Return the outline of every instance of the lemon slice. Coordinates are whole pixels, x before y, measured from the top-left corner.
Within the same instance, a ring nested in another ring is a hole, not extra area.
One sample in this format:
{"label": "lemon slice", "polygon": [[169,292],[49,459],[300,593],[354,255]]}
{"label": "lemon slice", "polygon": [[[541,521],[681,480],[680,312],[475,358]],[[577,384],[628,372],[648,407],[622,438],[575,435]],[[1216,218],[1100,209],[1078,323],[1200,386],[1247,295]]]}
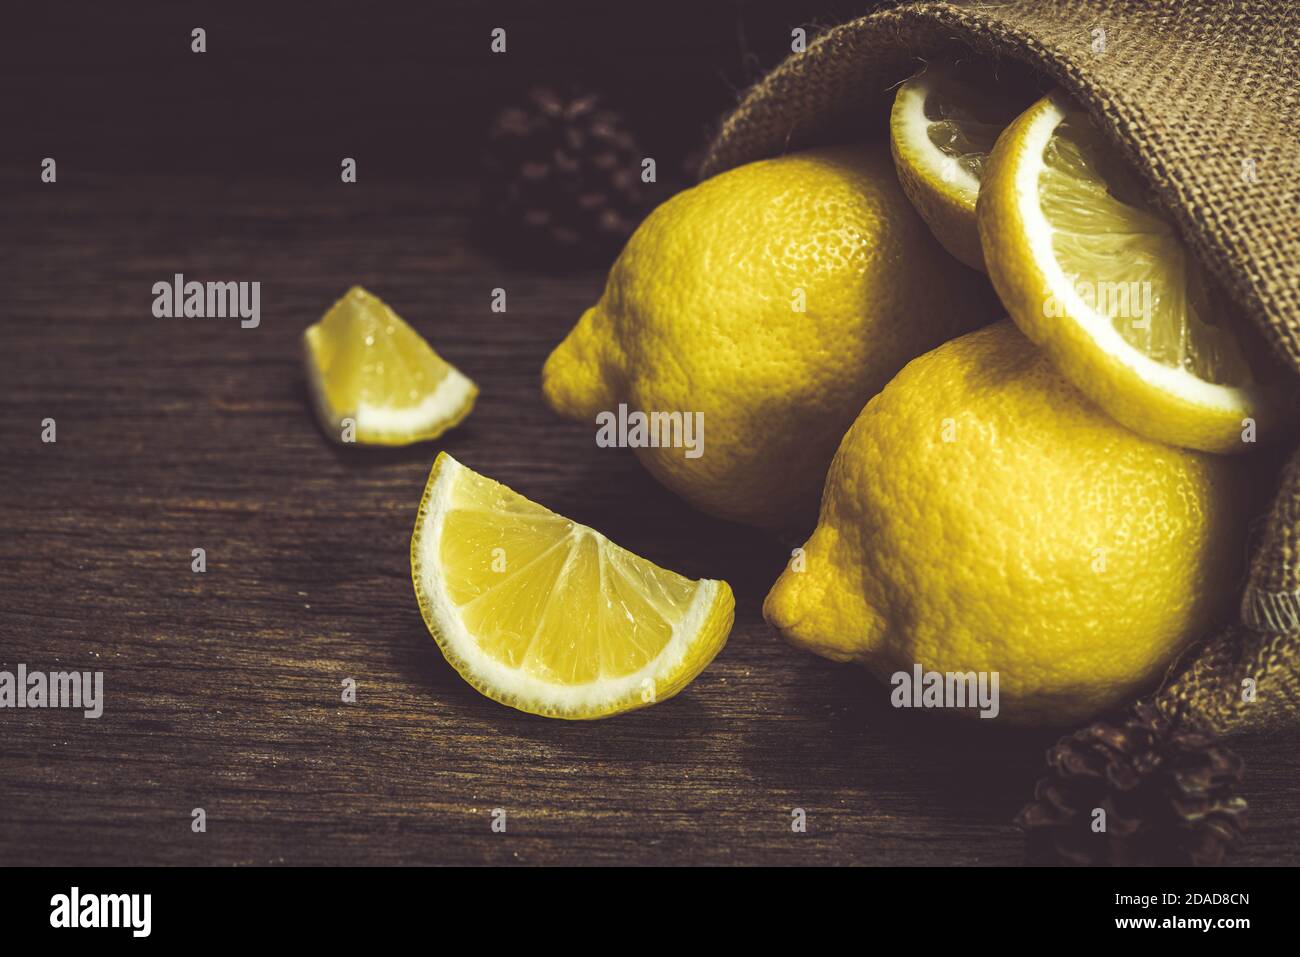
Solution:
{"label": "lemon slice", "polygon": [[450,664],[477,690],[496,701],[530,713],[570,719],[598,718],[649,705],[675,695],[700,673],[724,646],[734,619],[734,598],[725,581],[687,579],[624,550],[597,532],[554,513],[440,453],[434,463],[419,510],[411,545],[412,578],[424,621]]}
{"label": "lemon slice", "polygon": [[1028,100],[1016,100],[986,76],[959,76],[953,68],[929,67],[925,72],[903,83],[897,92],[890,116],[891,150],[900,183],[906,195],[940,243],[956,258],[973,269],[985,269],[976,222],[976,203],[985,164],[999,133],[1026,107]]}
{"label": "lemon slice", "polygon": [[1007,128],[990,158],[978,205],[978,223],[990,278],[1017,326],[1046,351],[1063,374],[1116,420],[1143,435],[1168,444],[1221,453],[1244,451],[1278,436],[1288,411],[1290,387],[1283,385],[1285,375],[1265,345],[1201,271],[1169,222],[1147,200],[1140,181],[1103,139],[1086,114],[1059,92],[1034,104]]}
{"label": "lemon slice", "polygon": [[316,410],[325,431],[339,441],[344,441],[346,418],[355,422],[354,439],[361,444],[402,445],[436,438],[462,421],[472,408],[478,391],[474,383],[442,358],[417,333],[382,301],[357,285],[333,305],[322,319],[304,331],[304,360]]}

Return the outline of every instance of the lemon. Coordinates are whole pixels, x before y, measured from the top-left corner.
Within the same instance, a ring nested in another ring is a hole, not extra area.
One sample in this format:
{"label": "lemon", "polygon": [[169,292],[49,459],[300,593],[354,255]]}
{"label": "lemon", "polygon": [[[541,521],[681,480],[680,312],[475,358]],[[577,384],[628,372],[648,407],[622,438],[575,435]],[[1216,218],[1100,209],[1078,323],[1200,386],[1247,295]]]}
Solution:
{"label": "lemon", "polygon": [[434,462],[419,510],[411,543],[412,578],[424,621],[450,664],[477,690],[496,701],[527,712],[568,719],[597,718],[649,705],[675,695],[700,673],[724,646],[734,619],[734,597],[725,581],[687,579],[626,551],[592,529],[573,522],[466,468],[444,452]]}
{"label": "lemon", "polygon": [[461,422],[471,412],[478,390],[472,381],[440,357],[420,335],[379,299],[357,285],[333,305],[323,318],[303,332],[304,360],[317,414],[326,433],[342,442],[346,418],[355,422],[355,441],[362,444],[401,445],[433,439]]}
{"label": "lemon", "polygon": [[1277,439],[1287,426],[1289,400],[1281,372],[1263,344],[1203,274],[1169,222],[1147,200],[1140,184],[1084,114],[1058,93],[1038,101],[1007,128],[991,156],[978,205],[978,223],[989,274],[1013,320],[1029,338],[1043,347],[1070,381],[1121,423],[1148,437],[1184,447],[1224,453],[1249,450],[1253,442]]}
{"label": "lemon", "polygon": [[984,168],[999,133],[1027,106],[996,84],[989,76],[958,72],[954,67],[933,66],[899,86],[890,115],[890,145],[897,173],[904,192],[945,249],[964,264],[981,271],[985,269],[976,220],[976,203]]}
{"label": "lemon", "polygon": [[612,268],[603,295],[548,358],[541,377],[545,399],[558,413],[588,422],[625,404],[629,413],[696,415],[703,426],[704,446],[695,451],[672,441],[637,445],[636,455],[658,480],[701,510],[728,519],[778,530],[812,527],[822,482],[839,440],[865,402],[908,360],[947,339],[995,317],[996,301],[984,278],[954,264],[932,237],[902,193],[885,147],[878,144],[796,153],[731,169],[667,200],[641,224]]}
{"label": "lemon", "polygon": [[1079,722],[1153,685],[1187,644],[1230,616],[1245,560],[1244,532],[1257,493],[1244,460],[1180,449],[1143,438],[1119,425],[1079,394],[1008,320],[952,341],[910,363],[864,410],[845,437],[828,475],[818,527],[767,596],[763,614],[789,641],[835,660],[862,662],[881,679],[920,666],[939,673],[998,672],[1001,717],[1012,723]]}

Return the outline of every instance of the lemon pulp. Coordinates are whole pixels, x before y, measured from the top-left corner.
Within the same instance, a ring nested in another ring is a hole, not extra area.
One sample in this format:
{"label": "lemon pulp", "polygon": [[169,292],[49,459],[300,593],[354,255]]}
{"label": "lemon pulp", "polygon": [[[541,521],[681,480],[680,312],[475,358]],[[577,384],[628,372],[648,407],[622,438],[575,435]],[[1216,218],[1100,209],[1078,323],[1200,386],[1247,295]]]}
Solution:
{"label": "lemon pulp", "polygon": [[1001,92],[988,84],[960,84],[941,72],[926,90],[923,106],[928,140],[943,157],[949,159],[959,180],[977,191],[990,153],[999,134],[1016,116],[1023,104],[1017,107]]}
{"label": "lemon pulp", "polygon": [[435,438],[458,423],[470,412],[477,394],[476,385],[435,352],[429,344],[384,302],[358,286],[351,289],[316,323],[303,333],[305,360],[318,414],[331,437],[339,437],[344,419],[354,419],[357,442],[396,445]]}
{"label": "lemon pulp", "polygon": [[1144,201],[1137,177],[1114,159],[1086,115],[1071,113],[1056,129],[1045,148],[1038,186],[1040,203],[1052,230],[1052,249],[1064,272],[1071,277],[1105,277],[1106,287],[1096,282],[1082,287],[1092,304],[1131,347],[1164,366],[1181,369],[1201,380],[1215,384],[1248,385],[1255,379],[1239,342],[1250,332],[1232,319],[1228,304],[1215,294],[1170,224]]}
{"label": "lemon pulp", "polygon": [[1263,443],[1280,441],[1292,430],[1294,379],[1269,352],[1263,340],[1202,271],[1170,222],[1157,210],[1140,181],[1077,105],[1058,91],[1030,107],[1004,130],[990,156],[977,205],[977,222],[989,277],[1016,325],[1048,354],[1065,378],[1115,419],[1139,434],[1172,445],[1222,453],[1243,453]]}
{"label": "lemon pulp", "polygon": [[529,712],[569,718],[597,717],[657,702],[681,690],[721,650],[731,626],[735,603],[726,582],[686,579],[620,547],[596,531],[554,513],[494,481],[471,471],[443,452],[434,464],[412,542],[412,574],[425,621],[448,659],[469,682],[489,697]]}

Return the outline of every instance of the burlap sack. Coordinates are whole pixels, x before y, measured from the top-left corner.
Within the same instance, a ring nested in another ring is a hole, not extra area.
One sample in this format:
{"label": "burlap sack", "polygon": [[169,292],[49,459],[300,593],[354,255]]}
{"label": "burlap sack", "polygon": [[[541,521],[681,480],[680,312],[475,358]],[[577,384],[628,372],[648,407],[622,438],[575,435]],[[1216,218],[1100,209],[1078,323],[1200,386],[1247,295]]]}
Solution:
{"label": "burlap sack", "polygon": [[[703,176],[793,149],[885,136],[893,89],[927,60],[984,58],[1006,70],[1032,70],[1032,76],[1070,91],[1147,180],[1201,262],[1221,281],[1292,369],[1300,370],[1300,5],[1293,0],[1194,0],[1187,2],[1010,0],[1004,3],[919,3],[886,10],[837,27],[785,61],[749,92],[723,125],[703,164]],[[1210,639],[1184,658],[1155,699],[1168,712],[1220,732],[1283,728],[1300,723],[1300,451],[1288,466],[1253,561],[1242,604],[1242,623]]]}

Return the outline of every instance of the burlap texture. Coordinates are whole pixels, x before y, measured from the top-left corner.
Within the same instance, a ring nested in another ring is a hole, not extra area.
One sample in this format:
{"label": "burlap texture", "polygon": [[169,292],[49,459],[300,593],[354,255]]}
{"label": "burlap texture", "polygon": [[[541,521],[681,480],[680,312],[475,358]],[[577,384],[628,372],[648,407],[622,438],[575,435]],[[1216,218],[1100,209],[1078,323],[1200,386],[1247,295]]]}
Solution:
{"label": "burlap texture", "polygon": [[[1046,85],[1057,84],[1072,93],[1145,179],[1201,263],[1217,277],[1292,369],[1300,369],[1300,5],[1292,0],[1193,0],[1189,2],[1014,0],[1004,3],[919,3],[888,9],[837,27],[789,58],[749,92],[721,128],[702,166],[704,175],[794,149],[884,137],[894,88],[928,60],[981,58],[1006,71],[1026,70]],[[1243,603],[1243,624],[1216,636],[1193,654],[1156,698],[1163,708],[1220,731],[1271,729],[1300,723],[1300,452],[1288,467],[1253,563]],[[1242,694],[1245,679],[1254,679],[1254,699]]]}
{"label": "burlap texture", "polygon": [[1300,591],[1296,590],[1300,561],[1300,451],[1296,451],[1282,473],[1281,483],[1252,560],[1241,608],[1242,626],[1226,629],[1187,656],[1187,667],[1174,669],[1173,678],[1156,694],[1156,704],[1169,715],[1197,722],[1219,733],[1283,730],[1300,725]]}

